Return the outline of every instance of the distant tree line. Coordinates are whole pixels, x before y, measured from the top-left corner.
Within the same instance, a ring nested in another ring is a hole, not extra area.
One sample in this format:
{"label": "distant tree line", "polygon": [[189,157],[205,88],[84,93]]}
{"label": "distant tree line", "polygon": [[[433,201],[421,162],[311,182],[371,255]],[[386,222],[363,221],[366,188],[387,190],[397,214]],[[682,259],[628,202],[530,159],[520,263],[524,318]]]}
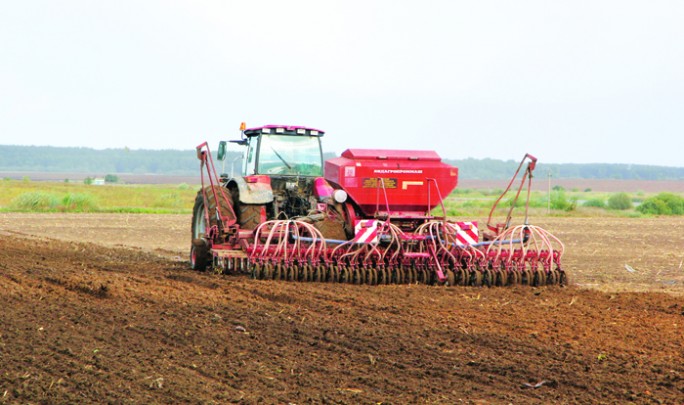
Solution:
{"label": "distant tree line", "polygon": [[[30,146],[14,146],[0,145],[0,171],[57,172],[129,174],[195,175],[200,170],[195,150],[154,150],[108,149],[100,150],[89,148]],[[684,167],[673,167],[623,164],[553,164],[539,163],[535,172],[537,176],[546,176],[549,172],[555,178],[645,180],[684,180]],[[513,174],[520,161],[511,160],[479,159],[468,158],[459,160],[444,159],[446,162],[459,168],[459,174],[462,179],[507,179]],[[230,172],[232,166],[239,172],[239,153],[229,152],[225,162],[225,171]],[[222,172],[223,162],[216,162],[217,168]],[[325,153],[327,159],[335,156],[330,153]]]}
{"label": "distant tree line", "polygon": [[[194,150],[151,150],[113,149],[98,150],[90,148],[58,147],[26,146],[10,146],[0,145],[0,171],[59,172],[89,173],[138,174],[191,175],[199,173],[199,161]],[[230,155],[226,158],[231,161],[235,157]]]}
{"label": "distant tree line", "polygon": [[[554,178],[573,179],[606,179],[629,180],[684,180],[684,167],[674,167],[628,164],[612,164],[602,163],[580,164],[560,164],[540,163],[536,165],[535,176],[546,176],[550,173]],[[490,159],[470,159],[456,160],[445,159],[446,162],[459,168],[459,176],[464,179],[488,180],[509,178],[516,170],[520,162],[511,160],[506,161]]]}

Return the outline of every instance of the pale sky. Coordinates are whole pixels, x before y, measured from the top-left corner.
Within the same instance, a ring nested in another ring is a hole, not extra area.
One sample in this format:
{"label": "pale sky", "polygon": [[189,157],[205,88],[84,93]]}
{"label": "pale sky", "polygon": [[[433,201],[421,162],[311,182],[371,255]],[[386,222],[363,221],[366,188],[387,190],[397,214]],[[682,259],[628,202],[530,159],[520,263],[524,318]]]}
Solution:
{"label": "pale sky", "polygon": [[326,130],[324,150],[338,153],[347,148],[388,148],[436,150],[445,158],[519,159],[528,151],[546,163],[629,163],[684,167],[684,1],[408,1],[302,0],[274,1],[62,1],[0,0],[0,144],[71,146],[102,148],[189,149],[206,140],[214,147],[219,140],[239,138],[239,125],[286,124],[304,125]]}

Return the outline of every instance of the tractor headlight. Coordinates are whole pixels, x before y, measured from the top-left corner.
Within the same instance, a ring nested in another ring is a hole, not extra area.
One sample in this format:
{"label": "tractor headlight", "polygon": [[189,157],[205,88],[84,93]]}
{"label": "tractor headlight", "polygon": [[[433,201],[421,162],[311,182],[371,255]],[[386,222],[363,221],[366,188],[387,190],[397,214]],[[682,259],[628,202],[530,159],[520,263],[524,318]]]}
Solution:
{"label": "tractor headlight", "polygon": [[338,189],[333,192],[333,199],[338,203],[344,203],[347,199],[348,195],[347,194],[344,190]]}

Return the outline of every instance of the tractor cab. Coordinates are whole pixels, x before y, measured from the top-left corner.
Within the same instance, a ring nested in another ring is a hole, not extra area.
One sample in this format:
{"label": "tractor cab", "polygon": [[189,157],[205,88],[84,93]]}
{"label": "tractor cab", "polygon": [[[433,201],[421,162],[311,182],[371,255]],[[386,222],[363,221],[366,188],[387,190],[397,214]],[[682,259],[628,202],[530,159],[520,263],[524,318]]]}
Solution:
{"label": "tractor cab", "polygon": [[[242,171],[243,176],[259,175],[276,176],[319,177],[323,175],[323,158],[320,138],[325,133],[321,130],[298,126],[272,125],[246,129],[242,126],[242,139],[229,142],[247,147],[243,158]],[[219,144],[218,160],[225,160],[227,143],[224,141]]]}

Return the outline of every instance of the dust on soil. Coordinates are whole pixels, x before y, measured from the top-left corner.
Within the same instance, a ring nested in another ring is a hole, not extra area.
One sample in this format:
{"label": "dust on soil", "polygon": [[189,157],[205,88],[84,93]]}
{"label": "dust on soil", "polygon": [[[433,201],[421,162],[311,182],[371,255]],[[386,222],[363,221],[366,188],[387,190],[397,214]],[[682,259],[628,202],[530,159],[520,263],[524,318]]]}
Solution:
{"label": "dust on soil", "polygon": [[[681,403],[684,398],[684,365],[681,249],[683,220],[626,220],[544,219],[544,225],[567,243],[566,267],[575,283],[595,289],[577,287],[450,288],[430,286],[356,286],[333,284],[276,282],[190,271],[184,259],[189,237],[188,216],[135,216],[125,224],[120,216],[42,216],[3,214],[0,218],[0,360],[0,403],[231,403]],[[620,289],[652,292],[606,292],[598,290]],[[47,238],[55,233],[73,241]],[[660,238],[669,234],[667,245]]]}

